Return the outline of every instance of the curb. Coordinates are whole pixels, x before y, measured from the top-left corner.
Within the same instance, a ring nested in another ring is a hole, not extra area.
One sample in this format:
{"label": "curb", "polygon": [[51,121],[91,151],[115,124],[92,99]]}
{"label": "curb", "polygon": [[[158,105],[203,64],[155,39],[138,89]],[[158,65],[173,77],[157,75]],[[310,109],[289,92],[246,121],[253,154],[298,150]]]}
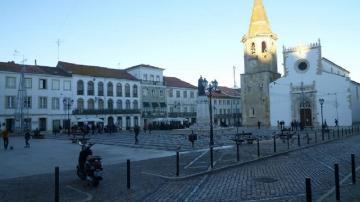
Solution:
{"label": "curb", "polygon": [[249,164],[279,156],[285,155],[294,152],[310,148],[321,145],[330,143],[359,135],[357,134],[358,135],[344,136],[342,138],[329,140],[319,143],[311,145],[299,147],[295,149],[290,150],[283,152],[278,153],[257,158],[257,159],[252,160],[244,162],[234,164],[218,168],[211,170],[201,172],[189,175],[178,177],[172,177],[156,174],[146,172],[142,172],[142,174],[144,174],[159,177],[163,179],[175,181],[180,181],[190,179],[201,176],[211,174],[213,174],[233,168],[244,166]]}

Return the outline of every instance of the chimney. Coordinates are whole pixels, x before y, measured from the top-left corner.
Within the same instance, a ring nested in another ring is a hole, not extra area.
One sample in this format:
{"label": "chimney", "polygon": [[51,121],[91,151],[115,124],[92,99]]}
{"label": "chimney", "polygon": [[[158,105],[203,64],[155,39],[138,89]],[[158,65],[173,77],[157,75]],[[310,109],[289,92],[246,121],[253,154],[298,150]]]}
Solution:
{"label": "chimney", "polygon": [[34,64],[35,62],[35,66],[37,66],[37,60],[35,58]]}

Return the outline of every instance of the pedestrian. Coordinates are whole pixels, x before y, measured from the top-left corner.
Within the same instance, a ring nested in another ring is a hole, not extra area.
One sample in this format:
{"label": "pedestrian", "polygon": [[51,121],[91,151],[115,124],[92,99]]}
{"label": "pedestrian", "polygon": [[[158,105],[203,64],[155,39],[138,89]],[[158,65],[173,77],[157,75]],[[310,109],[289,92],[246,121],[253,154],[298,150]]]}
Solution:
{"label": "pedestrian", "polygon": [[149,134],[151,134],[152,126],[153,128],[152,124],[149,124],[148,127]]}
{"label": "pedestrian", "polygon": [[339,120],[335,119],[335,126],[338,127],[338,121]]}
{"label": "pedestrian", "polygon": [[31,136],[29,128],[28,130],[27,128],[24,136],[25,138],[25,147],[23,148],[30,148],[30,146],[29,141]]}
{"label": "pedestrian", "polygon": [[59,126],[59,134],[63,133],[62,132],[62,128],[60,124]]}
{"label": "pedestrian", "polygon": [[135,144],[138,144],[138,136],[140,131],[140,127],[136,125],[134,128],[135,140]]}
{"label": "pedestrian", "polygon": [[2,136],[4,144],[5,151],[6,149],[7,151],[7,149],[9,142],[9,133],[5,124],[3,124]]}
{"label": "pedestrian", "polygon": [[261,127],[261,123],[262,122],[258,121],[258,129],[262,128]]}

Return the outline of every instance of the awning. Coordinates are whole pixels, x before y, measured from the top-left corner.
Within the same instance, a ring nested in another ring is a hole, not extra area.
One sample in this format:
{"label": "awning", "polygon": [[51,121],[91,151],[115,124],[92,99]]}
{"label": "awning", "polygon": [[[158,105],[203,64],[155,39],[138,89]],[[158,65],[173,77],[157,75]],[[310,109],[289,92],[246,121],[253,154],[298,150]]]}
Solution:
{"label": "awning", "polygon": [[150,104],[147,102],[143,102],[143,107],[150,107]]}
{"label": "awning", "polygon": [[160,107],[162,107],[162,108],[167,106],[166,103],[162,103],[164,102],[160,103]]}
{"label": "awning", "polygon": [[159,107],[159,104],[155,102],[152,103],[152,107],[156,108],[154,107]]}

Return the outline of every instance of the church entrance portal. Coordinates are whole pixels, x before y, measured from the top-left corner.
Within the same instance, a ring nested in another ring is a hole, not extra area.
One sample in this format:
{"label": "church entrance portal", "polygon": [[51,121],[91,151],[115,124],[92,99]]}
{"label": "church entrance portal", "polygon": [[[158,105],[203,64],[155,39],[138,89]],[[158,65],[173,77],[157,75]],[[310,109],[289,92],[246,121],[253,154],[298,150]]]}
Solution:
{"label": "church entrance portal", "polygon": [[300,120],[302,124],[303,122],[305,127],[309,127],[312,126],[312,116],[311,109],[309,108],[301,108],[300,111]]}

